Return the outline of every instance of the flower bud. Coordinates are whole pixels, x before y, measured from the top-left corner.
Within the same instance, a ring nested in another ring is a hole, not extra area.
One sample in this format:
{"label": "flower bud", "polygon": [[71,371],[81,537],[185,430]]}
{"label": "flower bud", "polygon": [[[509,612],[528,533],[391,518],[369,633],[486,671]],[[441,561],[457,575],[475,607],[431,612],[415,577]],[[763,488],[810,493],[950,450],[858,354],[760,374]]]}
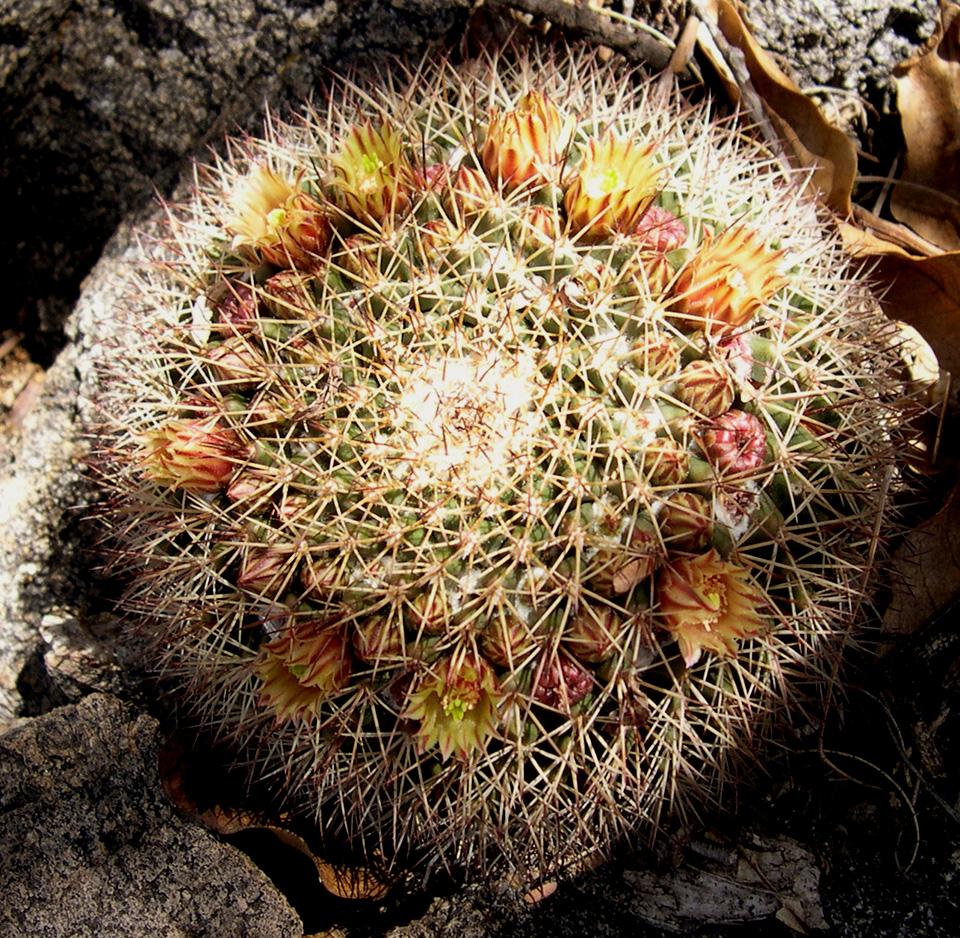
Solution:
{"label": "flower bud", "polygon": [[576,658],[583,662],[595,664],[605,660],[615,653],[618,647],[618,639],[622,629],[622,621],[617,613],[608,607],[588,604],[582,604],[576,613],[567,622],[564,634],[564,644]]}
{"label": "flower bud", "polygon": [[404,617],[411,630],[422,630],[428,634],[442,634],[446,629],[450,614],[445,591],[440,585],[434,584],[427,587],[406,601],[404,605]]}
{"label": "flower bud", "polygon": [[142,456],[145,475],[152,481],[197,493],[217,492],[227,484],[239,467],[249,458],[250,448],[232,430],[220,427],[217,416],[194,420],[171,420],[158,429],[144,434]]}
{"label": "flower bud", "polygon": [[652,378],[664,379],[670,377],[679,369],[681,358],[680,349],[676,342],[666,336],[658,336],[646,333],[633,343],[629,356],[630,363],[643,374]]}
{"label": "flower bud", "polygon": [[537,639],[530,627],[525,621],[506,610],[502,610],[488,622],[483,632],[482,649],[485,656],[497,667],[513,668],[530,654],[537,644]]}
{"label": "flower bud", "polygon": [[723,366],[706,360],[695,360],[684,367],[679,376],[676,393],[678,399],[702,417],[717,417],[731,408],[735,397],[735,387],[729,374]]}
{"label": "flower bud", "polygon": [[351,128],[341,149],[332,159],[336,177],[334,184],[340,192],[348,210],[357,219],[371,218],[374,222],[405,213],[410,209],[409,187],[413,173],[403,152],[403,140],[399,131],[385,123],[376,129],[368,122]]}
{"label": "flower bud", "polygon": [[656,205],[651,205],[637,222],[630,234],[652,252],[663,255],[681,247],[686,240],[687,231],[682,221],[673,213]]}
{"label": "flower bud", "polygon": [[680,271],[674,286],[675,308],[687,320],[686,325],[690,330],[701,327],[710,332],[729,332],[744,325],[789,281],[779,273],[783,252],[768,249],[756,233],[742,226],[735,226],[714,239],[707,233],[697,252]]}
{"label": "flower bud", "polygon": [[303,720],[318,716],[324,700],[347,684],[352,670],[350,651],[342,627],[319,621],[301,621],[289,626],[276,638],[261,647],[259,657],[252,667],[261,684],[258,700],[259,705],[274,712],[278,723],[293,720]]}
{"label": "flower bud", "polygon": [[668,550],[679,549],[692,551],[703,550],[711,541],[713,525],[710,504],[702,497],[690,492],[679,492],[670,498],[658,517],[658,522],[663,539]]}
{"label": "flower bud", "polygon": [[548,206],[535,204],[525,208],[519,223],[516,238],[517,243],[521,250],[529,254],[553,245],[557,242],[561,233],[561,225],[559,216],[556,210]]}
{"label": "flower bud", "polygon": [[384,615],[374,615],[361,618],[353,624],[352,646],[356,657],[365,663],[376,666],[387,663],[394,663],[403,658],[404,652],[402,630],[399,621]]}
{"label": "flower bud", "polygon": [[534,677],[532,692],[533,699],[549,707],[569,713],[570,707],[585,698],[593,687],[594,679],[590,672],[570,658],[557,656],[556,652],[541,655]]}
{"label": "flower bud", "polygon": [[300,571],[300,581],[304,589],[317,600],[325,601],[344,583],[344,575],[342,571],[342,563],[336,556],[330,555],[316,556],[312,554],[306,557]]}
{"label": "flower bud", "polygon": [[210,349],[207,355],[210,368],[217,380],[220,387],[227,391],[240,391],[254,388],[268,377],[266,366],[261,356],[253,346],[243,336],[232,336],[221,344]]}
{"label": "flower bud", "polygon": [[639,518],[630,534],[624,554],[624,562],[614,573],[612,583],[614,593],[620,594],[625,593],[651,576],[663,562],[665,554],[659,534],[652,524],[645,518]]}
{"label": "flower bud", "polygon": [[411,179],[413,187],[417,190],[423,192],[441,192],[447,187],[449,178],[449,167],[443,163],[433,163],[413,171]]}
{"label": "flower bud", "polygon": [[295,270],[285,270],[273,275],[267,279],[263,287],[262,302],[271,315],[279,319],[310,320],[316,318],[317,310],[311,286],[311,280],[300,272]]}
{"label": "flower bud", "polygon": [[758,634],[764,626],[760,613],[765,604],[763,593],[751,579],[747,570],[739,565],[723,560],[714,549],[705,554],[676,558],[662,570],[657,583],[655,616],[658,624],[667,629],[677,638],[684,661],[689,668],[698,661],[704,648],[720,655],[734,657],[737,651],[736,640]]}
{"label": "flower bud", "polygon": [[271,593],[276,596],[289,583],[291,555],[289,549],[272,546],[265,547],[251,547],[246,550],[237,579],[237,588],[258,594]]}
{"label": "flower bud", "polygon": [[225,280],[226,293],[216,306],[218,321],[226,327],[222,331],[228,334],[247,332],[257,320],[258,316],[259,299],[256,290],[250,285],[242,281]]}
{"label": "flower bud", "polygon": [[541,92],[532,91],[523,95],[513,110],[492,112],[485,142],[481,152],[481,159],[488,176],[493,183],[500,183],[510,191],[528,183],[541,184],[559,179],[561,163],[571,139],[573,130],[573,118],[563,116],[557,107]]}
{"label": "flower bud", "polygon": [[261,163],[237,182],[227,199],[231,213],[224,224],[234,235],[232,247],[248,249],[268,263],[281,267],[308,269],[317,266],[329,243],[330,225],[323,206],[293,183],[289,182]]}
{"label": "flower bud", "polygon": [[766,437],[762,422],[753,414],[734,409],[714,419],[702,434],[702,445],[709,459],[721,473],[727,474],[751,472],[762,466],[766,458]]}
{"label": "flower bud", "polygon": [[671,437],[658,437],[645,447],[643,469],[653,486],[676,488],[686,480],[690,467],[690,455],[685,448]]}
{"label": "flower bud", "polygon": [[486,177],[483,173],[469,167],[461,166],[453,177],[449,191],[445,195],[445,207],[451,218],[458,222],[489,210],[494,201],[494,194]]}
{"label": "flower bud", "polygon": [[654,144],[643,146],[633,140],[610,131],[601,138],[591,138],[587,144],[587,150],[573,180],[566,191],[564,202],[570,227],[590,240],[600,240],[616,232],[631,232],[658,193],[661,176],[660,167],[653,158]]}

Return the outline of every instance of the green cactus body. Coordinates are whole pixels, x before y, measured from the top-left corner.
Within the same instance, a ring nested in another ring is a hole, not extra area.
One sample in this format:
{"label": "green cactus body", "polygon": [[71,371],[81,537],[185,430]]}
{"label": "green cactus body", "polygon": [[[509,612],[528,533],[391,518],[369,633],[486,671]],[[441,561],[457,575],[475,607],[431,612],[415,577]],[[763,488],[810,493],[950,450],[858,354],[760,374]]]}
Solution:
{"label": "green cactus body", "polygon": [[895,447],[897,389],[876,306],[802,192],[802,181],[737,131],[582,53],[532,55],[513,64],[499,59],[462,74],[446,64],[425,65],[384,91],[345,83],[295,127],[272,120],[268,137],[213,165],[190,202],[174,211],[161,267],[144,272],[143,323],[150,338],[106,384],[121,425],[111,443],[113,483],[124,507],[123,557],[142,567],[126,601],[148,624],[158,670],[175,685],[200,729],[232,746],[241,765],[366,853],[474,874],[504,867],[549,872],[659,825],[661,816],[720,799],[730,766],[770,727],[772,710],[830,672],[824,665],[857,618]]}

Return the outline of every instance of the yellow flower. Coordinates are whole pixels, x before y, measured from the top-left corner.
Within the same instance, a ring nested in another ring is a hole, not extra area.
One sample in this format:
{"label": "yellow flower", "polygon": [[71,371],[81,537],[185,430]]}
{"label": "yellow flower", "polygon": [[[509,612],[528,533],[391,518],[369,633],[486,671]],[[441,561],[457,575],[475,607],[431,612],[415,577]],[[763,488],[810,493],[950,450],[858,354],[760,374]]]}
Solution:
{"label": "yellow flower", "polygon": [[481,657],[468,654],[461,658],[446,658],[439,661],[411,695],[403,718],[421,721],[416,736],[421,753],[435,746],[440,749],[442,759],[446,761],[453,752],[461,759],[465,759],[482,746],[495,728],[497,707],[501,696],[495,675],[489,664]]}
{"label": "yellow flower", "polygon": [[678,641],[684,661],[689,668],[698,661],[704,648],[725,656],[736,656],[736,640],[758,634],[765,627],[759,611],[764,606],[764,595],[751,579],[745,568],[722,559],[715,549],[705,554],[674,559],[660,574],[657,591],[659,624],[674,634]]}
{"label": "yellow flower", "polygon": [[234,234],[232,245],[234,249],[247,248],[266,262],[285,268],[309,269],[317,264],[329,244],[330,226],[323,206],[293,183],[282,177],[261,163],[239,180],[227,197],[230,213],[225,222],[226,228]]}
{"label": "yellow flower", "polygon": [[633,230],[658,193],[661,175],[660,168],[653,157],[654,144],[642,146],[633,139],[609,131],[601,138],[591,138],[577,173],[565,194],[564,202],[571,229],[582,231],[589,239],[598,240],[617,232],[627,233]]}
{"label": "yellow flower", "polygon": [[690,329],[702,328],[716,332],[732,331],[744,325],[789,281],[778,273],[783,252],[769,249],[754,231],[742,226],[737,226],[727,230],[715,239],[708,233],[694,256],[690,259],[677,276],[673,290],[675,297],[674,308],[690,320],[685,325]]}
{"label": "yellow flower", "polygon": [[536,91],[531,91],[521,97],[514,109],[503,112],[496,110],[492,112],[485,142],[481,154],[482,163],[491,181],[500,182],[508,189],[514,189],[532,181],[542,183],[558,179],[560,165],[570,141],[573,129],[573,118],[563,116],[559,109],[544,95]]}
{"label": "yellow flower", "polygon": [[278,722],[317,716],[325,699],[346,685],[352,669],[349,645],[340,627],[316,621],[304,621],[292,625],[276,638],[263,646],[253,668],[261,683],[258,701],[262,707],[273,710]]}
{"label": "yellow flower", "polygon": [[217,416],[194,420],[171,420],[158,429],[144,434],[142,442],[142,457],[145,475],[153,481],[193,492],[203,493],[216,492],[228,483],[236,471],[248,458],[251,449],[231,430],[219,426]]}
{"label": "yellow flower", "polygon": [[390,216],[403,214],[411,207],[408,192],[412,176],[409,164],[403,153],[403,139],[397,130],[386,124],[375,129],[369,122],[351,128],[340,151],[332,160],[336,175],[334,185],[339,189],[349,212],[358,218],[370,218],[378,222]]}

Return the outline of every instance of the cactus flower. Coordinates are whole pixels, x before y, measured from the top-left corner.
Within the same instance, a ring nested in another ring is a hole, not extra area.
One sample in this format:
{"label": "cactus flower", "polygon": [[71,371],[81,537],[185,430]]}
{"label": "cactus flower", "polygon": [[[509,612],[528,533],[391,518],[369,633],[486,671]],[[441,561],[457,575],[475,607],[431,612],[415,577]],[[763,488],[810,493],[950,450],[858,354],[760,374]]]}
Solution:
{"label": "cactus flower", "polygon": [[581,164],[566,192],[564,201],[571,229],[582,233],[589,240],[601,239],[616,232],[630,232],[635,228],[657,194],[661,183],[661,170],[653,156],[654,144],[641,145],[633,139],[610,131],[601,138],[590,138]]}
{"label": "cactus flower", "polygon": [[438,746],[444,762],[453,754],[463,760],[482,747],[495,729],[497,708],[501,696],[493,668],[481,657],[467,654],[460,658],[442,658],[424,678],[410,696],[408,705],[402,716],[406,719],[421,721],[415,736],[421,752]]}
{"label": "cactus flower", "polygon": [[520,98],[515,108],[505,111],[494,111],[491,115],[486,140],[481,152],[481,161],[492,183],[502,183],[506,189],[514,189],[528,183],[542,183],[558,180],[560,167],[573,133],[573,118],[564,115],[542,92],[529,91]]}
{"label": "cactus flower", "polygon": [[716,238],[707,233],[697,252],[680,271],[674,285],[675,307],[686,321],[685,326],[691,329],[702,328],[709,332],[727,332],[745,325],[788,281],[780,273],[783,251],[768,248],[757,233],[743,226],[736,226],[728,229]]}
{"label": "cactus flower", "polygon": [[221,426],[217,416],[194,420],[171,420],[158,429],[143,434],[142,462],[146,476],[155,482],[197,493],[216,492],[227,485],[234,474],[249,456],[250,447],[241,441],[235,432]]}
{"label": "cactus flower", "polygon": [[286,628],[280,635],[261,647],[260,655],[252,667],[260,683],[258,702],[262,708],[274,711],[278,723],[316,717],[325,699],[347,684],[352,668],[349,646],[340,627],[321,622],[303,621]]}
{"label": "cactus flower", "polygon": [[764,595],[751,579],[746,568],[723,560],[714,549],[705,554],[689,557],[674,558],[661,572],[657,585],[657,621],[676,637],[686,666],[691,667],[700,659],[703,649],[725,656],[736,656],[736,640],[759,634],[764,626],[761,611],[764,605]]}
{"label": "cactus flower", "polygon": [[368,122],[352,126],[339,152],[332,159],[336,177],[334,184],[340,191],[348,211],[358,219],[368,218],[381,222],[389,216],[404,215],[411,205],[408,190],[412,181],[412,171],[403,152],[403,139],[400,133],[387,123],[375,128]]}
{"label": "cactus flower", "polygon": [[329,244],[330,226],[323,206],[295,184],[282,177],[265,165],[259,164],[238,181],[228,196],[229,213],[224,224],[234,235],[232,248],[250,250],[267,262],[285,268],[309,269],[316,266]]}
{"label": "cactus flower", "polygon": [[762,422],[754,414],[734,409],[716,418],[702,434],[703,446],[710,461],[723,473],[740,473],[753,471],[762,466],[766,458],[766,437]]}

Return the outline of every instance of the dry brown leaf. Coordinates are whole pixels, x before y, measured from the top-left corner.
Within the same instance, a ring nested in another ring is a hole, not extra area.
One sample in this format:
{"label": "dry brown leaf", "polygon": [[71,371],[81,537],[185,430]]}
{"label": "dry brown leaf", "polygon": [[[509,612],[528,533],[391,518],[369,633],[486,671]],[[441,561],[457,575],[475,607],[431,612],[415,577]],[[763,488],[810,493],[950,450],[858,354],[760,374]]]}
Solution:
{"label": "dry brown leaf", "polygon": [[249,830],[265,830],[281,842],[305,855],[316,867],[320,881],[327,891],[340,898],[359,900],[379,900],[388,894],[392,884],[370,868],[331,863],[314,853],[307,841],[293,831],[281,826],[265,815],[230,806],[217,805],[206,809],[200,807],[191,793],[189,782],[190,770],[186,751],[171,738],[161,752],[159,769],[165,793],[177,810],[215,832],[224,835],[230,835]]}
{"label": "dry brown leaf", "polygon": [[934,351],[941,368],[960,376],[960,251],[917,257],[911,254],[902,247],[865,229],[844,222],[839,228],[848,250],[855,256],[876,259],[877,264],[872,273],[885,312],[890,318],[906,322],[918,330]]}
{"label": "dry brown leaf", "polygon": [[820,190],[822,199],[826,205],[844,217],[851,213],[851,193],[857,169],[856,148],[844,133],[827,122],[816,103],[806,96],[792,80],[781,71],[772,58],[755,40],[741,17],[735,4],[729,0],[718,0],[707,5],[707,11],[715,16],[715,21],[727,42],[742,52],[752,84],[768,109],[768,116],[785,143],[795,164],[813,171],[812,183]]}
{"label": "dry brown leaf", "polygon": [[904,170],[892,196],[891,208],[895,217],[944,250],[960,250],[960,6],[946,3],[941,10],[941,26],[922,52],[895,68],[898,104],[906,147]]}
{"label": "dry brown leaf", "polygon": [[940,512],[906,535],[895,553],[893,563],[895,575],[893,593],[883,621],[884,631],[893,634],[911,634],[960,594],[960,489],[955,489],[950,499]]}

